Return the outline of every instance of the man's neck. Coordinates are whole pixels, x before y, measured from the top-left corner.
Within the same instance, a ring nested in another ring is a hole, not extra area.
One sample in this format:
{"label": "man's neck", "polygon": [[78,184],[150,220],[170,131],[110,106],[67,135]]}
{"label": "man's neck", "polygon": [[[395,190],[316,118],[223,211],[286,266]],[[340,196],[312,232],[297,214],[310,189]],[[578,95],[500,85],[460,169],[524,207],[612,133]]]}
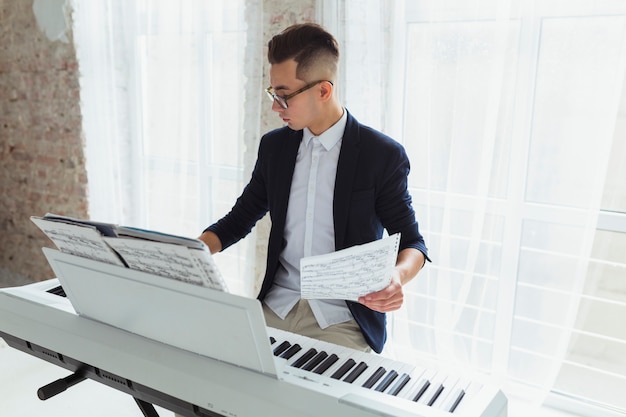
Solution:
{"label": "man's neck", "polygon": [[319,136],[339,121],[343,115],[344,109],[339,102],[335,102],[329,106],[321,119],[321,121],[318,125],[314,126],[308,126],[309,130],[316,136]]}

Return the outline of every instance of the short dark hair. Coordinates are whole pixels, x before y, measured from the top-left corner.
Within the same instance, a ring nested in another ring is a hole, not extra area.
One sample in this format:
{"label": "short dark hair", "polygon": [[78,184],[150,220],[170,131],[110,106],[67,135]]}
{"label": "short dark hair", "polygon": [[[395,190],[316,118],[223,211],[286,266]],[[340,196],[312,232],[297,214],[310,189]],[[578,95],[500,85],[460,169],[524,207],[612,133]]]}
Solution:
{"label": "short dark hair", "polygon": [[278,64],[293,58],[297,64],[296,77],[304,80],[310,71],[315,68],[324,68],[334,76],[337,72],[337,67],[339,59],[339,48],[336,39],[320,25],[312,23],[294,24],[273,37],[268,43],[268,60],[270,64]]}

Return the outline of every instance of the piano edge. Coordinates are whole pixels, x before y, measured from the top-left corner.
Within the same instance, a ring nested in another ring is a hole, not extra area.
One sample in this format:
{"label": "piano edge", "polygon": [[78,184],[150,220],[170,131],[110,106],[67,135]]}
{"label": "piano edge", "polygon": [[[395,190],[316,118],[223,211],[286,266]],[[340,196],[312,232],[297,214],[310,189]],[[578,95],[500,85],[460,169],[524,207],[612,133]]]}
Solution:
{"label": "piano edge", "polygon": [[[0,328],[0,334],[7,342],[12,347],[64,368],[72,372],[84,372],[87,377],[101,383],[129,394],[144,401],[166,408],[183,415],[203,417],[217,417],[225,415],[246,415],[226,410],[224,414],[220,414],[133,380],[120,376],[114,372],[105,371],[97,366],[90,365],[56,350],[54,345],[49,348],[41,346],[48,343],[42,342],[51,325],[38,320],[35,312],[30,317],[24,317],[26,322],[35,320],[39,326],[39,331],[23,331],[18,324],[10,333],[18,333],[17,336],[7,333],[4,328]],[[453,414],[433,409],[419,415],[414,407],[405,406],[398,399],[374,392],[375,399],[363,395],[351,393],[337,398],[320,391],[320,387],[311,385],[311,381],[304,377],[290,378],[289,374],[297,375],[299,370],[292,369],[284,370],[279,369],[279,380],[289,378],[288,389],[296,399],[298,396],[309,397],[303,391],[316,390],[315,395],[311,394],[311,398],[318,398],[321,403],[337,402],[337,407],[345,411],[335,415],[345,416],[352,415],[402,416],[449,417]],[[476,398],[474,402],[478,407],[475,414],[463,414],[463,416],[498,417],[506,417],[506,399],[500,390],[485,390],[480,393],[482,398]],[[86,319],[55,309],[59,317],[66,317],[69,323],[76,320],[82,324]],[[7,295],[16,302],[35,303],[27,299],[19,299],[13,294],[7,294],[0,291],[0,295]],[[98,326],[106,326],[107,330],[122,331],[100,323],[92,322]],[[487,408],[481,412],[480,409],[483,405]],[[76,333],[76,328],[70,333]],[[127,334],[134,337],[137,335]]]}

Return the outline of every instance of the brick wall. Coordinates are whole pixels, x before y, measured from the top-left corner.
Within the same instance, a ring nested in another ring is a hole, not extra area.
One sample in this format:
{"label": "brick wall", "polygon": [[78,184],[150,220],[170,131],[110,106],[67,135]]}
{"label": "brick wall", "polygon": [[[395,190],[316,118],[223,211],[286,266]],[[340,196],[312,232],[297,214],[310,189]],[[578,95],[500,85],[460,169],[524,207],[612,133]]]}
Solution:
{"label": "brick wall", "polygon": [[41,251],[41,246],[54,246],[29,220],[30,215],[42,215],[49,211],[79,217],[87,217],[86,187],[87,183],[83,153],[77,61],[70,33],[66,33],[68,41],[52,41],[39,28],[33,12],[33,0],[0,0],[0,236],[0,287],[52,277],[52,273]]}

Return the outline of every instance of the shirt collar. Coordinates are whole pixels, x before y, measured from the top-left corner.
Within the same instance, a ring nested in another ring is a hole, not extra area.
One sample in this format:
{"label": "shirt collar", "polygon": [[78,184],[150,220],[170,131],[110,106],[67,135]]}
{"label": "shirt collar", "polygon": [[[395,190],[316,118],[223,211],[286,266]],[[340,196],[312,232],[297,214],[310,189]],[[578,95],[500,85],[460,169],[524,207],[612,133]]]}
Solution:
{"label": "shirt collar", "polygon": [[343,109],[343,116],[333,125],[321,134],[316,137],[306,126],[303,130],[303,139],[305,146],[308,146],[312,138],[317,137],[324,148],[328,151],[331,149],[342,139],[347,121],[347,112]]}

